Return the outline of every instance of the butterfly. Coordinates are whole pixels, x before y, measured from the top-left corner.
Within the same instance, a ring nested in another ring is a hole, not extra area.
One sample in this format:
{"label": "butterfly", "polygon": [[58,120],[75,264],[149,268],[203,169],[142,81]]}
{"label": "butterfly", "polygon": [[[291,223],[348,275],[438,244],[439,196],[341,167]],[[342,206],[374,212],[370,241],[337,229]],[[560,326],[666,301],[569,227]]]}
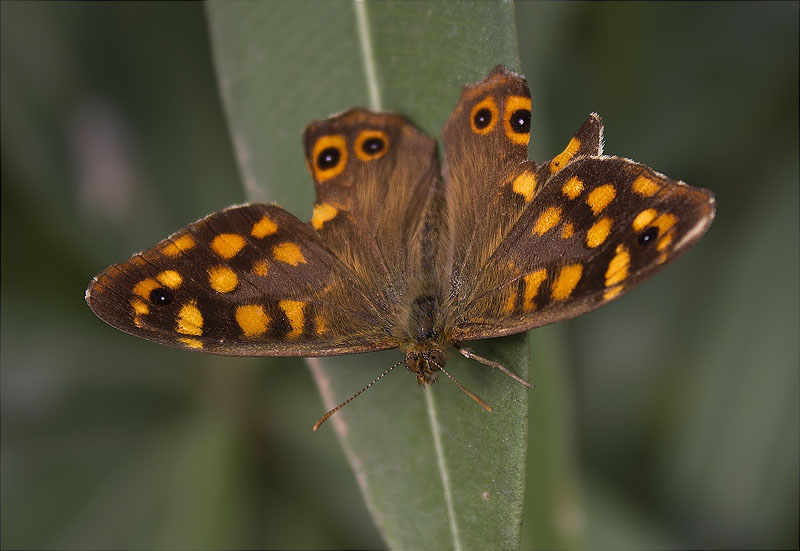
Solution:
{"label": "butterfly", "polygon": [[[235,356],[326,356],[400,348],[405,357],[372,382],[402,363],[423,387],[433,384],[442,372],[489,412],[492,408],[444,370],[449,349],[496,368],[528,387],[529,383],[494,361],[475,355],[463,343],[518,333],[582,314],[615,300],[667,265],[700,239],[714,220],[715,202],[712,192],[688,186],[626,158],[603,155],[603,126],[599,115],[591,114],[560,154],[543,164],[528,160],[531,120],[531,97],[524,77],[499,66],[478,83],[467,85],[443,129],[444,163],[439,171],[436,143],[400,115],[356,108],[308,125],[303,138],[308,168],[314,181],[317,198],[308,224],[276,205],[255,203],[233,206],[188,225],[161,242],[94,277],[86,292],[86,302],[97,316],[118,329],[149,340],[188,350]],[[314,429],[354,398],[362,390],[315,423]]]}

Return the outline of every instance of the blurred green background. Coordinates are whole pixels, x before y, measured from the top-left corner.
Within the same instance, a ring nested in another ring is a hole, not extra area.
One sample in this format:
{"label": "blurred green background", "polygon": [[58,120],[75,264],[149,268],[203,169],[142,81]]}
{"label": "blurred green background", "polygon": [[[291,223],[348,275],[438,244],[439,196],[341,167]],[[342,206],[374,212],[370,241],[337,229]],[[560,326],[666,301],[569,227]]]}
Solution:
{"label": "blurred green background", "polygon": [[[245,199],[218,95],[202,4],[0,3],[2,135],[2,230],[0,523],[3,548],[371,548],[383,546],[332,431],[311,432],[308,427],[324,408],[302,360],[216,358],[176,351],[120,334],[93,317],[82,298],[91,276],[201,216]],[[533,159],[543,160],[559,152],[590,111],[600,112],[605,122],[606,153],[627,156],[717,194],[718,216],[708,235],[692,251],[646,285],[600,311],[532,333],[532,395],[524,547],[797,547],[800,447],[800,235],[798,228],[798,3],[677,4],[527,3],[516,5],[520,55],[533,95]],[[297,143],[297,162],[302,162],[300,128],[280,130]],[[285,184],[311,187],[310,180]]]}

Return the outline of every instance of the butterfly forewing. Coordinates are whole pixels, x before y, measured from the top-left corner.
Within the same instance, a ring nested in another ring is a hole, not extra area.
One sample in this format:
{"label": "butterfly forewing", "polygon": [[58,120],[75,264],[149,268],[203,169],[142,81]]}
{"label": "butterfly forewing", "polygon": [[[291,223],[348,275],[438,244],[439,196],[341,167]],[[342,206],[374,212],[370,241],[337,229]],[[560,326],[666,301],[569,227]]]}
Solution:
{"label": "butterfly forewing", "polygon": [[455,339],[474,339],[505,335],[576,316],[617,298],[663,267],[700,238],[714,219],[714,201],[711,193],[669,179],[645,166],[626,159],[610,157],[583,157],[571,162],[551,176],[482,269],[457,315]]}
{"label": "butterfly forewing", "polygon": [[518,197],[497,197],[501,187],[514,185],[524,193],[533,192],[536,165],[528,160],[528,145],[530,137],[531,103],[529,90],[524,79],[502,67],[498,67],[481,82],[464,87],[458,104],[443,129],[444,155],[443,177],[447,200],[449,231],[446,247],[452,249],[452,269],[450,274],[449,299],[455,303],[473,278],[474,271],[482,264],[514,221],[521,213],[525,203]]}
{"label": "butterfly forewing", "polygon": [[185,228],[154,247],[136,255],[124,263],[112,266],[95,278],[87,291],[87,303],[98,316],[119,329],[163,344],[221,354],[244,355],[315,356],[396,347],[397,343],[368,290],[330,252],[313,229],[279,207],[262,204],[253,204],[233,208],[211,215]]}

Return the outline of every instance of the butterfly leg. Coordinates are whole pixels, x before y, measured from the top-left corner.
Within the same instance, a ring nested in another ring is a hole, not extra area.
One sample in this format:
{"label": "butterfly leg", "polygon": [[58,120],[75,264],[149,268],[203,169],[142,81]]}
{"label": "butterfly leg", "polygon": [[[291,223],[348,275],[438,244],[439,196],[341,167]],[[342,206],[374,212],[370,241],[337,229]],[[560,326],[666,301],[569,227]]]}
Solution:
{"label": "butterfly leg", "polygon": [[474,360],[485,365],[498,369],[516,381],[530,389],[534,389],[536,387],[510,371],[500,364],[494,361],[481,357],[470,350],[455,343],[455,347],[465,358]]}

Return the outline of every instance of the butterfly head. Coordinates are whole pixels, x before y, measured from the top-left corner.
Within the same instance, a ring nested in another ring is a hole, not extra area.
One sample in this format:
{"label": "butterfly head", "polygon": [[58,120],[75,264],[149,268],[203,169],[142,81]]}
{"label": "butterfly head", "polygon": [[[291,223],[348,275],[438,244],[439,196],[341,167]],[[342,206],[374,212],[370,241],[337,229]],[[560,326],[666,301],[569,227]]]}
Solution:
{"label": "butterfly head", "polygon": [[407,352],[405,358],[404,363],[407,369],[415,375],[420,386],[428,386],[436,382],[439,373],[446,361],[446,356],[443,349],[436,346],[421,346]]}

